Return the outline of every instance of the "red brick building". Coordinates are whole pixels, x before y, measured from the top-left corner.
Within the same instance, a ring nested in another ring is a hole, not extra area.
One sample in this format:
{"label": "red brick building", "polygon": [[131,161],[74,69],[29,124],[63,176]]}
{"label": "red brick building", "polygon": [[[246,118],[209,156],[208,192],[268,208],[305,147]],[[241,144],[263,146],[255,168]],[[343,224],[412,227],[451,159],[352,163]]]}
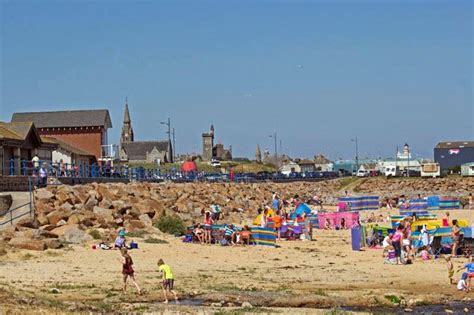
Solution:
{"label": "red brick building", "polygon": [[12,117],[12,122],[33,122],[41,136],[53,137],[90,154],[95,156],[97,160],[100,160],[102,153],[102,146],[108,144],[107,130],[112,127],[110,116],[108,110],[77,110],[73,111],[36,112],[20,113],[14,113]]}

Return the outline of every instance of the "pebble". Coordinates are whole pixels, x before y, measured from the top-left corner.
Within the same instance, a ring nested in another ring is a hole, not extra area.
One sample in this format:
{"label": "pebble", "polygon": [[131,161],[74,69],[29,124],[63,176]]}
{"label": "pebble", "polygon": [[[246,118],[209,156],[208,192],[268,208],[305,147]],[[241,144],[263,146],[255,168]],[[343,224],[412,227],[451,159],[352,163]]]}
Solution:
{"label": "pebble", "polygon": [[60,292],[60,290],[56,288],[53,288],[49,291],[53,294],[59,294]]}
{"label": "pebble", "polygon": [[452,314],[454,312],[452,310],[446,309],[445,308],[445,312],[449,314]]}
{"label": "pebble", "polygon": [[210,306],[213,307],[222,307],[222,304],[220,303],[211,303]]}
{"label": "pebble", "polygon": [[467,313],[469,313],[469,309],[468,308],[464,308],[464,312]]}
{"label": "pebble", "polygon": [[404,311],[407,312],[413,312],[413,309],[409,308],[405,308]]}
{"label": "pebble", "polygon": [[242,308],[251,308],[253,307],[252,304],[251,304],[248,302],[243,302],[241,305]]}

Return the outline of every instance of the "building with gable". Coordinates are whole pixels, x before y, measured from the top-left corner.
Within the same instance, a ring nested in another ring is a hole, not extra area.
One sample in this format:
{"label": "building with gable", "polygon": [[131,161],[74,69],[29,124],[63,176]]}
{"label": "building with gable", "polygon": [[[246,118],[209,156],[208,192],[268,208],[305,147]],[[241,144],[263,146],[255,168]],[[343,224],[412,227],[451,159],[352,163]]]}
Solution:
{"label": "building with gable", "polygon": [[134,132],[132,126],[127,99],[126,98],[123,123],[120,141],[119,157],[121,162],[133,164],[156,163],[158,162],[163,163],[173,163],[173,151],[171,141],[166,140],[160,141],[135,141]]}

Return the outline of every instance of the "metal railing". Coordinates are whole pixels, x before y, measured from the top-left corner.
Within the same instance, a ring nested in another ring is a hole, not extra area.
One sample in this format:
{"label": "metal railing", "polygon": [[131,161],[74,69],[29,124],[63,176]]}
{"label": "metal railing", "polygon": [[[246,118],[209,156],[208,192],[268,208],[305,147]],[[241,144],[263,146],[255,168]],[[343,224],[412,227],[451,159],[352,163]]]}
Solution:
{"label": "metal railing", "polygon": [[[29,218],[34,217],[34,208],[33,191],[34,187],[33,185],[33,181],[31,177],[28,178],[29,201],[29,202],[19,205],[12,209],[10,209],[5,213],[3,217],[8,219],[5,219],[1,222],[0,223],[0,227],[1,227],[8,224],[13,225],[13,222],[18,219],[27,215],[31,216]],[[27,207],[28,205],[28,211],[18,214],[14,214],[14,212],[22,208]]]}

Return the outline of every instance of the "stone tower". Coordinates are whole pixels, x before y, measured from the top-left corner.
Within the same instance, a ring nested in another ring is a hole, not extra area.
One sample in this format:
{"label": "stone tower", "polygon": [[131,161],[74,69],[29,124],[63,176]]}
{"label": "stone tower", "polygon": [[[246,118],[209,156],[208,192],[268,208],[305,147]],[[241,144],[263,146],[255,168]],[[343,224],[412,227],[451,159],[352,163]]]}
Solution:
{"label": "stone tower", "polygon": [[256,148],[256,152],[255,157],[257,163],[262,163],[262,156],[260,148],[258,144],[257,144]]}
{"label": "stone tower", "polygon": [[204,133],[202,134],[203,146],[202,159],[206,161],[210,161],[213,157],[214,137],[214,127],[212,124],[209,133]]}
{"label": "stone tower", "polygon": [[131,142],[135,141],[134,140],[134,135],[133,130],[131,125],[131,121],[128,106],[128,100],[126,97],[125,107],[124,118],[121,136],[120,143]]}

